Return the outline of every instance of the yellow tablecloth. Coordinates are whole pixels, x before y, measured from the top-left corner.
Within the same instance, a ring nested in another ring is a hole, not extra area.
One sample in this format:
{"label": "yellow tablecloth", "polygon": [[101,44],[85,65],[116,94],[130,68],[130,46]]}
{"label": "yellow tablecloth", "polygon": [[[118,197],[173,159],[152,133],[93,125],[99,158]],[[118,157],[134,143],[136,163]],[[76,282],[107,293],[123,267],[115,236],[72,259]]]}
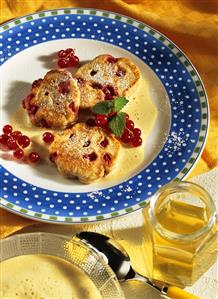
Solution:
{"label": "yellow tablecloth", "polygon": [[[42,10],[51,9],[62,7],[90,7],[108,10],[124,14],[139,20],[153,27],[163,33],[179,46],[187,55],[191,60],[197,69],[204,83],[209,99],[211,113],[210,118],[210,128],[207,143],[200,159],[189,177],[209,170],[218,165],[218,67],[218,0],[110,0],[100,0],[102,1],[91,0],[1,0],[1,11],[0,22],[2,23],[16,17]],[[17,216],[0,209],[0,238],[3,238],[25,226],[32,224],[33,221]]]}

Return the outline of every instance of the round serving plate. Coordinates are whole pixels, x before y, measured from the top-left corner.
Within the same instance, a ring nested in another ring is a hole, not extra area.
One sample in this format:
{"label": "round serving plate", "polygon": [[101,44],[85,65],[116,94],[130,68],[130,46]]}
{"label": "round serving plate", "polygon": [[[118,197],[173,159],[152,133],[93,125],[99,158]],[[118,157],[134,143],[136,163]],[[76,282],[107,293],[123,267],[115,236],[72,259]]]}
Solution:
{"label": "round serving plate", "polygon": [[71,8],[46,11],[22,17],[6,23],[0,27],[0,57],[2,85],[1,90],[2,99],[1,104],[2,115],[1,120],[3,124],[10,122],[11,116],[17,109],[29,90],[31,82],[37,78],[42,77],[50,69],[56,67],[52,59],[59,49],[73,47],[82,62],[92,59],[97,55],[106,53],[119,57],[129,57],[140,68],[142,75],[148,83],[150,98],[158,110],[157,120],[144,145],[144,162],[134,173],[128,174],[124,180],[115,180],[83,185],[75,180],[64,179],[59,175],[54,167],[42,165],[31,167],[23,163],[17,163],[2,156],[0,170],[2,181],[0,190],[1,206],[11,211],[27,217],[43,221],[67,224],[102,220],[126,214],[145,206],[149,198],[162,186],[171,181],[184,179],[198,159],[205,143],[209,124],[209,113],[207,97],[201,80],[195,68],[181,50],[166,37],[149,26],[128,17],[111,12],[92,9],[77,9]]}

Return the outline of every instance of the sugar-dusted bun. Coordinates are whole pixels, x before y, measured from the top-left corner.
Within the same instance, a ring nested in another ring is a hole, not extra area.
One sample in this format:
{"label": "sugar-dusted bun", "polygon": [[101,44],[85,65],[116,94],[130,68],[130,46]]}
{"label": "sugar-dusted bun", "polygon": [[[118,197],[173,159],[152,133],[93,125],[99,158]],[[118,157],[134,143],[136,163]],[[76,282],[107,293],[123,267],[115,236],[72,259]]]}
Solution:
{"label": "sugar-dusted bun", "polygon": [[98,56],[90,62],[80,67],[76,73],[76,78],[77,78],[81,93],[80,107],[84,109],[89,109],[93,107],[98,101],[108,100],[112,99],[117,96],[127,96],[138,86],[141,76],[140,70],[138,68],[129,58],[115,58],[110,55],[101,55]]}
{"label": "sugar-dusted bun", "polygon": [[49,148],[50,157],[57,166],[58,170],[65,176],[70,177],[76,177],[83,183],[90,183],[108,174],[117,164],[117,162],[121,149],[120,142],[111,134],[107,134],[101,127],[90,127],[83,123],[77,123],[73,127],[55,135],[55,139]]}
{"label": "sugar-dusted bun", "polygon": [[80,103],[80,92],[77,83],[77,81],[73,78],[71,73],[65,70],[51,70],[45,75],[44,79],[40,79],[33,82],[31,92],[24,101],[24,107],[27,111],[31,121],[34,125],[39,126],[59,129],[63,129],[73,124],[77,120],[79,107]]}

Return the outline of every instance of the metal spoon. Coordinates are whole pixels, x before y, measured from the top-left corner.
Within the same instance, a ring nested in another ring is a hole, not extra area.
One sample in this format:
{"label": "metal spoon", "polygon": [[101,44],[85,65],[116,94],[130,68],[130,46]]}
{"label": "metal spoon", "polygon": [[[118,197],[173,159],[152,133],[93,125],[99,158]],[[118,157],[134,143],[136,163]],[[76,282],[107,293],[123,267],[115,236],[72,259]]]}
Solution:
{"label": "metal spoon", "polygon": [[82,232],[74,236],[74,238],[78,239],[82,242],[91,247],[95,250],[102,255],[105,260],[112,269],[116,275],[119,281],[130,280],[139,280],[144,282],[160,292],[161,294],[169,297],[173,299],[200,299],[200,298],[185,291],[179,288],[174,286],[170,286],[163,282],[155,280],[150,280],[146,277],[140,275],[132,268],[130,259],[128,255],[122,247],[115,241],[104,235],[92,232]]}

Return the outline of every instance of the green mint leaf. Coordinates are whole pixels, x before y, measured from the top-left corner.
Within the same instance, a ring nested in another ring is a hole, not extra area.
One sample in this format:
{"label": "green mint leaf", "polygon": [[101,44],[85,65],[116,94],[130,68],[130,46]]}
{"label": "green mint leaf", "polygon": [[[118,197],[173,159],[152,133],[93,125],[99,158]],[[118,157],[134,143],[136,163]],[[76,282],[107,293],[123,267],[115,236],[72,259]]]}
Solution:
{"label": "green mint leaf", "polygon": [[118,97],[113,100],[114,102],[114,106],[113,111],[118,112],[129,102],[125,97]]}
{"label": "green mint leaf", "polygon": [[92,112],[96,114],[107,114],[111,112],[119,112],[128,102],[128,100],[124,97],[118,97],[113,100],[107,101],[103,101],[98,103],[92,108]]}
{"label": "green mint leaf", "polygon": [[110,113],[113,109],[113,101],[103,101],[98,103],[92,108],[92,112],[96,114],[106,114]]}
{"label": "green mint leaf", "polygon": [[118,136],[119,137],[121,136],[124,130],[126,121],[126,114],[124,112],[120,112],[114,116],[110,121],[109,123],[109,127],[114,135]]}

